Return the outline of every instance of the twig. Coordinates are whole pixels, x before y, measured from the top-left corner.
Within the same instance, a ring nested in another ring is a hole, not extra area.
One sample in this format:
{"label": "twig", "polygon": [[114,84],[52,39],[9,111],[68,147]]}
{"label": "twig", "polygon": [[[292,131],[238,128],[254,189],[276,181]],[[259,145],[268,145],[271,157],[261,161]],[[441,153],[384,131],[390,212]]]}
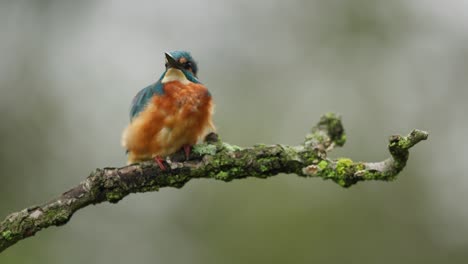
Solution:
{"label": "twig", "polygon": [[282,173],[290,173],[305,177],[318,177],[331,180],[344,187],[348,187],[360,181],[373,180],[392,181],[404,167],[408,158],[408,149],[420,141],[427,139],[429,133],[415,129],[407,137],[397,136],[390,137],[389,149],[391,157],[384,161],[375,163],[355,162],[347,158],[333,160],[326,157],[335,146],[342,146],[345,142],[346,138],[340,117],[333,114],[325,114],[307,137],[305,142],[298,146],[272,145],[258,145],[248,148],[243,148],[220,141],[215,134],[211,134],[204,143],[194,147],[190,161],[183,161],[183,153],[177,153],[167,161],[169,169],[162,172],[154,162],[146,162],[118,168],[109,168],[97,169],[77,186],[67,191],[57,198],[40,206],[33,206],[11,214],[0,224],[0,252],[21,240],[31,236],[43,229],[53,225],[58,226],[66,224],[76,211],[91,204],[96,204],[107,201],[115,204],[130,193],[155,191],[163,187],[173,187],[180,188],[192,178],[209,178],[225,181],[249,177],[266,178]]}

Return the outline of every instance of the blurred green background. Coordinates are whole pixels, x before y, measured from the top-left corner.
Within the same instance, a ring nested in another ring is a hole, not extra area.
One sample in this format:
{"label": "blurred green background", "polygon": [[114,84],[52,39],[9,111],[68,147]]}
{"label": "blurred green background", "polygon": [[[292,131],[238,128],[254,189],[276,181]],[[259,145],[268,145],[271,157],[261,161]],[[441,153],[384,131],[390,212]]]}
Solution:
{"label": "blurred green background", "polygon": [[121,132],[128,122],[129,103],[138,90],[155,81],[163,71],[164,50],[189,49],[199,63],[199,77],[210,89],[217,104],[215,122],[224,141],[244,146],[260,143],[298,144],[323,112],[341,113],[348,136],[346,147],[333,152],[333,157],[346,156],[354,160],[377,161],[387,157],[387,137],[392,134],[405,134],[414,128],[430,131],[430,139],[412,149],[407,167],[395,182],[365,182],[346,190],[329,181],[283,175],[266,180],[248,179],[225,183],[212,180],[194,180],[181,189],[163,189],[159,192],[130,195],[116,205],[102,204],[81,209],[64,227],[47,229],[1,253],[0,263],[223,263],[465,263],[468,256],[468,181],[467,172],[468,96],[468,1],[405,0],[225,1],[0,1],[0,218],[22,208],[49,200],[83,180],[96,167],[125,165],[125,156],[120,144]]}

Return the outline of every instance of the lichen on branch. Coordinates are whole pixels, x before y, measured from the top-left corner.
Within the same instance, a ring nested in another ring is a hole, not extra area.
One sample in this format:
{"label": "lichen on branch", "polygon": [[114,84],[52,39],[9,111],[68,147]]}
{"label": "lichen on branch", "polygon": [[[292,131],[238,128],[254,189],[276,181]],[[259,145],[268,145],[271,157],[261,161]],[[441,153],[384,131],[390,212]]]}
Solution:
{"label": "lichen on branch", "polygon": [[319,177],[333,181],[343,187],[349,187],[361,181],[376,180],[390,181],[405,167],[409,154],[408,150],[418,142],[427,139],[429,133],[415,129],[407,136],[390,136],[389,148],[391,157],[381,162],[355,162],[348,158],[329,159],[327,154],[337,146],[343,146],[347,139],[339,116],[330,113],[322,116],[319,122],[306,137],[303,144],[296,146],[258,144],[248,148],[243,148],[223,142],[214,133],[208,136],[205,143],[194,146],[190,160],[186,161],[182,152],[175,154],[166,160],[168,169],[162,172],[155,162],[146,162],[118,168],[110,168],[96,169],[80,184],[64,193],[57,198],[40,206],[35,206],[10,214],[0,225],[0,252],[21,240],[31,236],[41,230],[50,226],[65,225],[76,211],[91,204],[96,204],[107,201],[115,204],[130,193],[156,191],[164,187],[182,188],[189,180],[197,178],[210,178],[227,182],[248,177],[266,178],[282,173],[294,174],[304,177]]}

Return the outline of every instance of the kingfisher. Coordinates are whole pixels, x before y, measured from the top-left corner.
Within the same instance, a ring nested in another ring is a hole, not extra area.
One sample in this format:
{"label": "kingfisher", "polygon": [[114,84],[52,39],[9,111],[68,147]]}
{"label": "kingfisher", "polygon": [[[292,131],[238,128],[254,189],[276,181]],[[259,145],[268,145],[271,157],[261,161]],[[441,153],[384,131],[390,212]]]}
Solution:
{"label": "kingfisher", "polygon": [[124,131],[122,137],[122,146],[127,149],[128,164],[154,159],[162,171],[166,169],[163,163],[165,158],[183,148],[186,159],[189,159],[191,147],[202,140],[210,133],[215,132],[215,128],[212,119],[214,105],[210,91],[198,80],[198,66],[188,51],[172,51],[165,53],[165,70],[158,81],[140,90],[133,99],[130,110],[130,122]]}

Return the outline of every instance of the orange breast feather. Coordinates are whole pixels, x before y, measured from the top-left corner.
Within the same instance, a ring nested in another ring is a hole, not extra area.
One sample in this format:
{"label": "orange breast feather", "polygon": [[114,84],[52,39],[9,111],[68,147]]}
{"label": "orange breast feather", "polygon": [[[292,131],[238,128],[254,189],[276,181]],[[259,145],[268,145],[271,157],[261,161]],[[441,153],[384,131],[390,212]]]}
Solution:
{"label": "orange breast feather", "polygon": [[132,163],[153,158],[157,156],[164,157],[173,153],[180,149],[184,145],[193,145],[204,138],[207,134],[215,130],[212,120],[213,104],[207,89],[201,84],[190,83],[185,85],[178,81],[173,81],[164,84],[164,94],[160,95],[154,96],[148,105],[131,123],[128,127],[124,135],[123,142],[129,151],[128,161]]}

